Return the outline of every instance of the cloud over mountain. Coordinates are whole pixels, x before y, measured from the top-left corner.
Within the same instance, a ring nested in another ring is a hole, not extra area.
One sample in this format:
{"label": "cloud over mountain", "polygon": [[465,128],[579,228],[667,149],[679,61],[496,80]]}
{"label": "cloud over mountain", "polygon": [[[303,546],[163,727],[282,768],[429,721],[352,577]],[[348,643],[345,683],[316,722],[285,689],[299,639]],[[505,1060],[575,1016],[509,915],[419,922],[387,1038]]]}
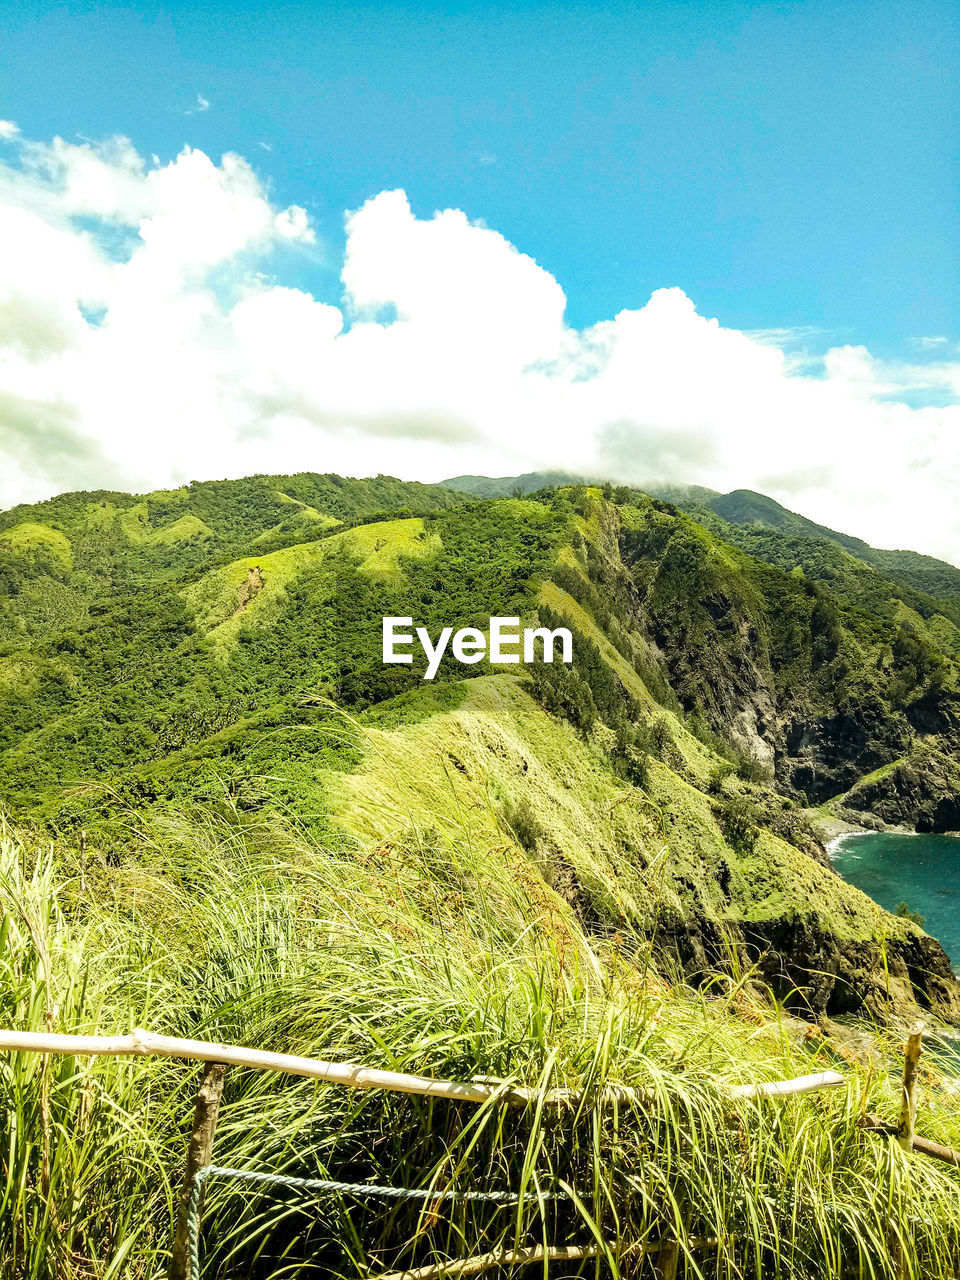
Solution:
{"label": "cloud over mountain", "polygon": [[557,467],[640,482],[657,480],[764,489],[829,525],[848,529],[880,545],[908,545],[960,562],[960,516],[953,501],[960,477],[960,359],[947,343],[916,347],[930,358],[892,363],[856,346],[836,347],[817,360],[800,356],[789,333],[746,334],[702,316],[681,289],[659,288],[645,305],[580,331],[567,326],[561,284],[499,233],[451,209],[418,219],[402,191],[383,191],[347,216],[341,299],[333,306],[300,288],[290,253],[317,254],[315,231],[302,207],[278,207],[249,162],[232,153],[217,162],[187,147],[170,163],[144,159],[125,138],[89,143],[23,141],[10,121],[0,132],[10,158],[0,177],[0,505],[35,499],[71,487],[151,488],[195,478],[308,469],[435,479],[453,473]]}

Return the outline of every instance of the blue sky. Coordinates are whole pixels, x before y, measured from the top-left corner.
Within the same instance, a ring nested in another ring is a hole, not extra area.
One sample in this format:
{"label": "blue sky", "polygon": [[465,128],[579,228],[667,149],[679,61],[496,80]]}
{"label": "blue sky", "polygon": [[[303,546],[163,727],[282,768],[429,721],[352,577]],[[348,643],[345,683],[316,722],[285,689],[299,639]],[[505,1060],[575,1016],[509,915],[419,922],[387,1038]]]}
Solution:
{"label": "blue sky", "polygon": [[960,562],[960,226],[956,195],[960,170],[960,9],[938,0],[797,0],[793,3],[471,4],[59,4],[6,4],[0,58],[0,505],[36,500],[66,489],[148,490],[206,478],[312,470],[436,480],[467,472],[505,475],[548,467],[627,481],[755,488],[824,523],[886,546],[908,546]]}
{"label": "blue sky", "polygon": [[655,287],[681,286],[702,312],[740,329],[814,328],[810,346],[865,342],[879,356],[905,351],[916,337],[957,336],[960,290],[958,217],[959,9],[940,0],[768,3],[498,4],[55,4],[35,0],[5,6],[0,111],[33,138],[128,135],[142,153],[170,159],[188,142],[214,156],[237,150],[268,180],[277,203],[305,205],[330,253],[298,267],[300,281],[317,296],[336,300],[343,212],[386,188],[403,187],[420,217],[449,205],[484,220],[553,274],[566,290],[569,322],[578,328],[645,302]]}

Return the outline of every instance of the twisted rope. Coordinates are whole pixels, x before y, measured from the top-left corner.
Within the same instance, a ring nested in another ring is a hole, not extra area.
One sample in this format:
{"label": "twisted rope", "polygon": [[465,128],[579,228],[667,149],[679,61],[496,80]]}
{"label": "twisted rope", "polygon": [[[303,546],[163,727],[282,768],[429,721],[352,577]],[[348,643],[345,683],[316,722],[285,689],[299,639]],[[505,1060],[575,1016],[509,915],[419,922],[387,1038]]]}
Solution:
{"label": "twisted rope", "polygon": [[[486,1202],[502,1204],[515,1204],[520,1202],[520,1194],[507,1191],[468,1191],[417,1189],[304,1178],[208,1165],[197,1171],[191,1191],[188,1213],[188,1230],[191,1280],[199,1280],[199,1210],[203,1184],[209,1177],[220,1176],[239,1180],[293,1188],[303,1191],[350,1195],[359,1197],[372,1196],[388,1199],[404,1199],[430,1201],[441,1199],[463,1202]],[[551,1192],[543,1194],[545,1199],[559,1199],[564,1193]]]}

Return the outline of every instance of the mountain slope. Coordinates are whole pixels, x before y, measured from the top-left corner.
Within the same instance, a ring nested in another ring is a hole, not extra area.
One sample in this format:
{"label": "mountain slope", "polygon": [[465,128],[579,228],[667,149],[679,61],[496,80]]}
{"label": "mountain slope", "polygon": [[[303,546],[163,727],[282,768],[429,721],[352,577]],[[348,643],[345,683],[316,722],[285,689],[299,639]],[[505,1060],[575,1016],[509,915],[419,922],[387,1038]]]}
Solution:
{"label": "mountain slope", "polygon": [[[960,568],[939,559],[908,550],[885,550],[872,547],[862,539],[829,528],[790,510],[768,496],[747,489],[735,490],[725,494],[697,485],[667,485],[653,483],[641,487],[641,491],[673,504],[701,519],[710,512],[719,517],[725,525],[777,532],[789,538],[833,543],[864,564],[876,569],[890,581],[929,596],[960,602]],[[510,477],[458,476],[442,481],[443,486],[478,497],[500,497],[531,493],[550,486],[600,483],[587,477],[556,471],[538,471]]]}
{"label": "mountain slope", "polygon": [[790,537],[833,543],[896,583],[931,596],[960,601],[960,569],[943,561],[908,550],[883,550],[872,547],[863,540],[828,528],[787,509],[773,499],[750,490],[736,490],[726,494],[711,494],[707,491],[692,489],[674,492],[673,501],[695,513],[706,506],[728,524],[777,531]]}
{"label": "mountain slope", "polygon": [[112,590],[128,590],[144,584],[168,579],[251,552],[265,552],[319,538],[336,525],[361,521],[388,510],[432,511],[455,505],[458,499],[445,488],[379,476],[370,480],[302,472],[292,476],[253,476],[241,480],[198,482],[176,489],[136,495],[105,491],[69,493],[32,506],[22,506],[0,513],[0,641],[26,639],[83,621],[90,600]]}
{"label": "mountain slope", "polygon": [[489,498],[523,496],[551,486],[558,487],[581,483],[589,483],[586,478],[561,471],[537,471],[509,477],[490,477],[475,475],[463,475],[440,481],[442,486],[459,492],[482,498]]}
{"label": "mountain slope", "polygon": [[[278,813],[323,840],[392,839],[406,830],[476,821],[479,842],[507,831],[592,929],[653,933],[689,974],[702,976],[737,953],[758,959],[770,982],[814,1012],[911,1007],[915,995],[953,1017],[960,1011],[946,958],[910,921],[894,920],[832,874],[797,804],[821,803],[923,747],[931,759],[955,761],[957,664],[897,611],[891,593],[867,609],[800,575],[752,557],[672,505],[634,493],[616,503],[581,485],[525,500],[468,501],[391,481],[355,482],[313,476],[269,499],[264,477],[184,498],[112,501],[100,574],[78,566],[92,518],[85,498],[34,509],[4,523],[37,550],[32,564],[84,598],[84,610],[67,624],[50,619],[31,633],[29,592],[7,594],[8,642],[0,654],[0,798],[14,816],[111,857],[135,857],[145,827],[187,807],[253,818]],[[492,613],[571,627],[574,665],[535,663],[527,668],[464,667],[447,654],[432,685],[422,683],[422,663],[384,667],[380,652],[381,617],[410,616],[434,636],[447,625],[485,628]],[[390,494],[421,498],[423,515],[400,511],[353,525],[366,504]],[[276,534],[275,509],[309,499],[312,512]]]}

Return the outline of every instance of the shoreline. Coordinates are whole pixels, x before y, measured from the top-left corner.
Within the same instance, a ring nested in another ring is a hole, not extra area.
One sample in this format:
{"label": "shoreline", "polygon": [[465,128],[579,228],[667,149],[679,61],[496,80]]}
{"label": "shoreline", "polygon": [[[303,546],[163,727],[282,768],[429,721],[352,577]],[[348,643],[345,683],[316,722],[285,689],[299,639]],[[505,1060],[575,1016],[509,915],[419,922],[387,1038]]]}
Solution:
{"label": "shoreline", "polygon": [[824,847],[832,864],[843,847],[846,841],[863,836],[889,836],[893,835],[905,837],[932,837],[936,839],[955,839],[960,840],[960,832],[926,832],[908,831],[894,828],[879,832],[864,828],[853,828],[836,833],[825,842]]}
{"label": "shoreline", "polygon": [[960,831],[938,832],[920,832],[902,825],[882,824],[877,827],[859,824],[818,809],[806,810],[806,815],[816,830],[827,857],[832,864],[847,838],[858,836],[879,835],[919,836],[930,835],[938,837],[960,839]]}
{"label": "shoreline", "polygon": [[832,863],[836,858],[846,841],[864,835],[875,834],[866,829],[857,830],[855,829],[838,833],[826,841],[824,846],[827,854]]}
{"label": "shoreline", "polygon": [[[960,832],[940,833],[889,830],[879,832],[855,828],[835,832],[824,845],[835,872],[848,883],[853,883],[837,865],[842,855],[856,839],[869,835],[911,837],[918,838],[931,837],[936,840],[955,839],[960,843]],[[955,979],[960,980],[960,956],[955,937],[952,946],[952,954],[947,949],[940,935],[945,929],[951,936],[955,931],[955,922],[951,923],[948,930],[946,920],[940,919],[936,924],[929,919],[930,908],[922,902],[919,908],[925,918],[920,928],[943,947]],[[896,896],[902,896],[903,900],[915,904],[908,885],[900,883]],[[873,900],[877,901],[872,891],[863,889]],[[849,875],[854,864],[846,866]],[[856,859],[859,866],[859,855],[851,854]],[[960,1030],[955,1037],[960,1041]],[[890,906],[883,908],[888,911],[892,910]],[[879,859],[884,860],[882,851]],[[888,887],[892,888],[893,884],[888,882]],[[871,852],[876,855],[875,849]]]}
{"label": "shoreline", "polygon": [[818,809],[806,810],[806,815],[814,827],[826,854],[831,863],[840,844],[846,837],[854,835],[871,834],[871,830],[864,826],[853,823]]}

